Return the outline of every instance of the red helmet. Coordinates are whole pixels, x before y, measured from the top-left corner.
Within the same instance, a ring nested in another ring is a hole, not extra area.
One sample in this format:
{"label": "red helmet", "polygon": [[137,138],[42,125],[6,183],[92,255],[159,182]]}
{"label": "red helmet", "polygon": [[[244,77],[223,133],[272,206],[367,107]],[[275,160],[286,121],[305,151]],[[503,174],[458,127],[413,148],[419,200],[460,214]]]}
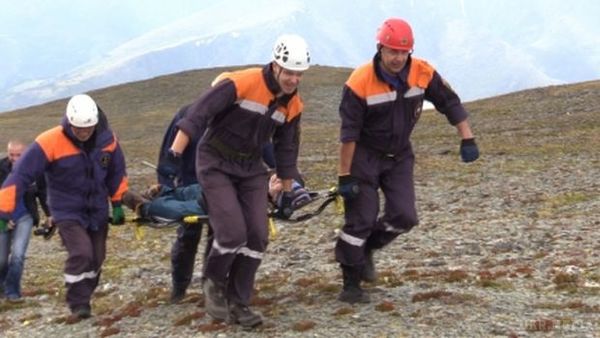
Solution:
{"label": "red helmet", "polygon": [[379,44],[394,49],[408,51],[412,51],[414,43],[414,40],[412,30],[409,24],[404,20],[396,18],[390,18],[385,21],[379,29],[376,38]]}

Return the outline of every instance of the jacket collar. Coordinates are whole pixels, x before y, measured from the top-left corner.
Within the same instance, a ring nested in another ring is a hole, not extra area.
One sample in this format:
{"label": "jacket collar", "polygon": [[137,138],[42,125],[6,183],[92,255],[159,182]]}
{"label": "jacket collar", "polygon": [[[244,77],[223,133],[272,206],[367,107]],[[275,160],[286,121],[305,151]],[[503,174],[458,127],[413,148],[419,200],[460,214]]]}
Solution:
{"label": "jacket collar", "polygon": [[374,70],[376,75],[379,80],[388,84],[392,86],[397,89],[403,87],[407,82],[409,69],[413,58],[409,55],[407,62],[402,70],[399,75],[395,76],[384,71],[381,66],[381,57],[380,52],[375,54],[373,60],[373,64]]}

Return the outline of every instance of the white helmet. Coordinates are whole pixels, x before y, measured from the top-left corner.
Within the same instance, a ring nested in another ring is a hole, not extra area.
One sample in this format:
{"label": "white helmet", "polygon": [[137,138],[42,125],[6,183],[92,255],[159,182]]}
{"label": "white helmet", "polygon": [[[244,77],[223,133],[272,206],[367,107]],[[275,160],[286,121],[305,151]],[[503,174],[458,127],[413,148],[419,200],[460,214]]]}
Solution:
{"label": "white helmet", "polygon": [[282,35],[277,40],[273,48],[273,59],[277,64],[286,69],[294,71],[306,71],[309,67],[310,59],[310,55],[307,44],[303,38],[297,35]]}
{"label": "white helmet", "polygon": [[98,108],[95,102],[90,96],[83,94],[72,96],[67,105],[66,116],[69,122],[72,126],[82,128],[95,126],[98,122]]}

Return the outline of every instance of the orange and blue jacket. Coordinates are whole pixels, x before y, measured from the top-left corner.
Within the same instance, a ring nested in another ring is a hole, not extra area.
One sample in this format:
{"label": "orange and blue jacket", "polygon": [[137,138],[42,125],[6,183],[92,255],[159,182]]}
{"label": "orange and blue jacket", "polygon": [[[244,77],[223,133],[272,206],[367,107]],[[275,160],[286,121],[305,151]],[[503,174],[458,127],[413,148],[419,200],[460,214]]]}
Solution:
{"label": "orange and blue jacket", "polygon": [[463,106],[458,96],[442,78],[435,69],[424,60],[410,57],[404,69],[399,76],[390,80],[390,76],[383,73],[379,65],[379,55],[377,54],[372,61],[355,69],[345,84],[341,103],[339,109],[341,120],[340,141],[344,143],[349,142],[356,142],[381,153],[399,155],[406,151],[411,151],[410,136],[420,116],[424,99],[430,101],[438,111],[445,115],[450,123],[454,125],[466,119],[468,115]]}
{"label": "orange and blue jacket", "polygon": [[237,153],[254,154],[253,158],[260,159],[263,148],[272,141],[274,145],[275,161],[278,175],[282,178],[291,178],[298,177],[297,160],[299,149],[300,118],[303,107],[303,103],[297,92],[287,95],[275,97],[280,90],[270,65],[268,64],[262,68],[251,68],[239,71],[223,73],[213,82],[214,86],[193,103],[185,117],[176,126],[192,139],[204,130],[204,124],[208,127],[199,144],[210,144],[212,140],[216,139]]}
{"label": "orange and blue jacket", "polygon": [[87,229],[96,230],[108,224],[109,199],[116,205],[120,204],[123,194],[127,189],[127,180],[124,156],[115,136],[109,128],[105,117],[102,113],[100,120],[91,139],[84,143],[77,142],[65,117],[60,125],[48,130],[39,135],[33,144],[28,147],[0,189],[0,218],[7,220],[15,208],[17,202],[23,195],[35,178],[45,174],[47,186],[48,202],[53,221],[59,224],[66,221],[76,222]]}

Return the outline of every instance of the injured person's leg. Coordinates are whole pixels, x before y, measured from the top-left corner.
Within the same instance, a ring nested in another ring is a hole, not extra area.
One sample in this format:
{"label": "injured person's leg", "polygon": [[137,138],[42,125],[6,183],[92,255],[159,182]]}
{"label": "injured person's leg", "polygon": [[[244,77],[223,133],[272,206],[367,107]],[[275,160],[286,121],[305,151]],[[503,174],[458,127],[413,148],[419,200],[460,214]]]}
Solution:
{"label": "injured person's leg", "polygon": [[162,223],[169,223],[182,221],[187,216],[206,216],[206,213],[199,203],[202,197],[202,192],[199,184],[193,184],[187,186],[174,188],[162,187],[159,185],[154,185],[141,194],[131,190],[127,191],[123,196],[122,203],[128,207],[136,213],[138,221]]}

